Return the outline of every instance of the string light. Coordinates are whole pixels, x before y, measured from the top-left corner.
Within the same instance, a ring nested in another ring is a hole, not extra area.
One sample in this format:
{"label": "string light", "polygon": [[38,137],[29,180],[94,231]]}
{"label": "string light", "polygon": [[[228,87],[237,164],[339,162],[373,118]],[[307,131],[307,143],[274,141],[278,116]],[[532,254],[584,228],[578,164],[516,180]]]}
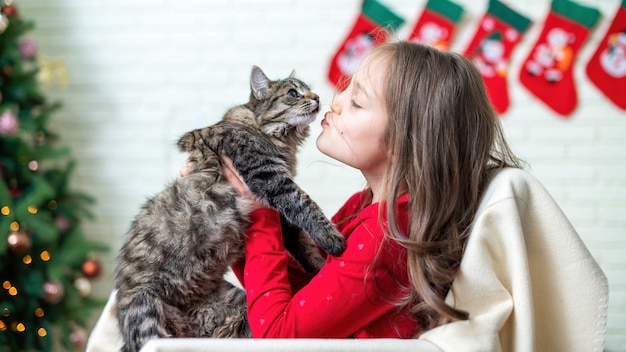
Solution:
{"label": "string light", "polygon": [[8,308],[4,308],[3,311],[3,316],[7,317],[10,316],[10,312]]}
{"label": "string light", "polygon": [[22,323],[14,322],[11,325],[11,329],[12,331],[23,332],[26,330],[26,326]]}
{"label": "string light", "polygon": [[23,260],[24,264],[28,264],[27,265],[31,263],[32,261],[32,257],[29,255],[25,255],[23,258]]}
{"label": "string light", "polygon": [[43,328],[39,328],[37,332],[40,337],[45,337],[47,335],[47,331]]}
{"label": "string light", "polygon": [[40,318],[44,316],[44,310],[40,307],[35,310],[35,315]]}
{"label": "string light", "polygon": [[[9,291],[8,292],[8,293],[13,296],[17,295],[17,288],[11,285],[12,284],[8,281],[4,281],[3,284],[3,288]],[[6,308],[5,307],[5,312],[9,311]]]}
{"label": "string light", "polygon": [[7,328],[5,323],[1,320],[0,321],[0,331],[6,331]]}
{"label": "string light", "polygon": [[48,205],[49,209],[54,210],[57,208],[57,202],[54,200],[50,200],[48,203]]}
{"label": "string light", "polygon": [[20,227],[18,222],[17,221],[13,221],[10,225],[10,227],[11,231],[16,232],[18,231]]}
{"label": "string light", "polygon": [[40,257],[43,261],[46,261],[50,260],[50,255],[48,251],[45,250],[41,252]]}
{"label": "string light", "polygon": [[10,210],[9,206],[3,206],[0,210],[0,212],[1,214],[6,216],[10,214]]}
{"label": "string light", "polygon": [[32,214],[36,214],[38,210],[36,206],[32,205],[28,206],[28,212]]}

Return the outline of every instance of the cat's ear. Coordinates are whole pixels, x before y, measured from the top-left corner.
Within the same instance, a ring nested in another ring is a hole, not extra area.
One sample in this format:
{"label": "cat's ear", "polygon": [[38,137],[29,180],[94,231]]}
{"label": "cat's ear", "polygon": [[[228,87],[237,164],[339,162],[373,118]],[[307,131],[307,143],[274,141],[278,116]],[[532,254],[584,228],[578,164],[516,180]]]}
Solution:
{"label": "cat's ear", "polygon": [[253,66],[251,74],[250,83],[252,92],[257,99],[261,99],[266,98],[269,90],[270,81],[260,68],[256,66]]}
{"label": "cat's ear", "polygon": [[296,69],[293,69],[289,76],[289,78],[295,78],[296,71],[294,70]]}

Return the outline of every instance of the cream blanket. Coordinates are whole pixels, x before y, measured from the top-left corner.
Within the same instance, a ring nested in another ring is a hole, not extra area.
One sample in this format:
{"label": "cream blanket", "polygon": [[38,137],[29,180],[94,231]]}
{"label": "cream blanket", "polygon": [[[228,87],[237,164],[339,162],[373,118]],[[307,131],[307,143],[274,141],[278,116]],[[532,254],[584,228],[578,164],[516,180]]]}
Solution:
{"label": "cream blanket", "polygon": [[[456,307],[470,312],[470,320],[447,324],[427,332],[416,340],[392,340],[388,339],[356,340],[288,339],[256,340],[171,339],[153,340],[141,351],[187,351],[391,351],[395,352],[412,351],[518,351],[581,352],[602,351],[604,343],[608,296],[608,284],[604,274],[564,214],[543,186],[527,172],[516,169],[504,169],[495,175],[484,194],[461,265],[460,274],[455,280],[447,300]],[[118,351],[121,343],[114,315],[114,299],[111,297],[91,335],[86,352]]]}

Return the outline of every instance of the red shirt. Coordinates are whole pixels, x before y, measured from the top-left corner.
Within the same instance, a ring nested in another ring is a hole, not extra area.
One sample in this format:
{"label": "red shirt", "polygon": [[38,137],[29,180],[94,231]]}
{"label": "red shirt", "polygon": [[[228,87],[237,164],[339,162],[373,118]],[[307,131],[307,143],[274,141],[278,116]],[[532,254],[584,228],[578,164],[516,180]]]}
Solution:
{"label": "red shirt", "polygon": [[[241,262],[233,266],[233,270],[246,289],[248,306],[248,317],[253,337],[354,338],[413,338],[419,326],[405,308],[399,309],[394,300],[402,296],[408,282],[406,250],[394,241],[385,239],[378,216],[378,204],[361,206],[363,197],[369,197],[369,192],[365,191],[353,195],[332,219],[338,229],[346,238],[347,249],[338,257],[328,256],[326,263],[319,273],[311,278],[295,265],[283,245],[279,216],[274,209],[257,209],[251,215],[252,223],[247,233],[245,256],[245,264]],[[407,197],[403,196],[397,203],[399,229],[407,229]],[[384,241],[382,250],[377,250]]]}

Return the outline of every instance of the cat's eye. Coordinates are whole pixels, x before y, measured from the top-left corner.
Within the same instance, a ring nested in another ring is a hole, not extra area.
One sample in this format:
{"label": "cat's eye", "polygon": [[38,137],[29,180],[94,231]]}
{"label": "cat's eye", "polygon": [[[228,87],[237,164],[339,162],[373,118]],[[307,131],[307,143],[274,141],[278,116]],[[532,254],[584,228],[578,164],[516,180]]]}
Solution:
{"label": "cat's eye", "polygon": [[294,89],[290,89],[287,94],[292,97],[297,98],[301,98],[302,96],[301,94]]}

